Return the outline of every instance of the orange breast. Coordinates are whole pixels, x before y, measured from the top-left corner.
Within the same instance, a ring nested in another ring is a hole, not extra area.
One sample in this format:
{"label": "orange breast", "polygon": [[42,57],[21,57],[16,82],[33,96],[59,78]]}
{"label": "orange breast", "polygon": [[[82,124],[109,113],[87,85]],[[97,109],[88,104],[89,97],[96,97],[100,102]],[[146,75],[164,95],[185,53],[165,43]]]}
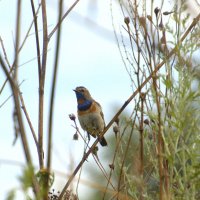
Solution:
{"label": "orange breast", "polygon": [[81,116],[86,114],[93,113],[97,111],[97,109],[94,103],[93,102],[89,109],[82,111],[78,110],[78,115]]}

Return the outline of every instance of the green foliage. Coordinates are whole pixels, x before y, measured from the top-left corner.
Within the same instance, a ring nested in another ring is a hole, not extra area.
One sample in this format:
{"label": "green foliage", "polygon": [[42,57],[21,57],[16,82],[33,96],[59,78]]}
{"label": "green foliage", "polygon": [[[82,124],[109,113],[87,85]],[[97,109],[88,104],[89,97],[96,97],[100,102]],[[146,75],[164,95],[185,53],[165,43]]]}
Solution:
{"label": "green foliage", "polygon": [[[137,90],[140,85],[147,77],[151,76],[150,80],[145,85],[141,90],[146,96],[145,100],[141,98],[141,94],[135,101],[135,105],[131,116],[132,124],[121,123],[120,130],[122,138],[115,166],[117,166],[116,172],[118,177],[118,190],[132,198],[139,199],[199,199],[200,189],[199,190],[200,172],[198,169],[200,161],[200,96],[199,83],[195,78],[196,71],[195,69],[196,65],[193,54],[199,51],[197,39],[199,36],[199,26],[194,27],[187,35],[186,40],[180,40],[181,36],[186,30],[189,25],[190,16],[187,12],[187,6],[183,1],[181,5],[174,4],[174,12],[167,12],[163,15],[163,6],[155,8],[152,1],[151,10],[152,15],[150,16],[144,0],[140,4],[136,1],[132,5],[129,1],[125,7],[121,6],[122,11],[126,20],[131,19],[124,26],[125,32],[129,37],[131,48],[122,41],[124,50],[119,46],[123,61],[130,77],[134,90]],[[160,71],[154,69],[163,61],[163,66]],[[125,126],[129,126],[128,130],[125,134],[127,138],[122,135]],[[173,44],[174,50],[170,52],[171,46]],[[134,126],[134,135],[130,131]],[[140,10],[141,5],[147,9]],[[173,52],[173,57],[168,55]],[[143,118],[147,118],[145,124]],[[128,136],[132,136],[130,141]],[[169,14],[168,22],[166,19]],[[136,23],[140,22],[140,26]],[[133,63],[129,61],[133,59]]]}
{"label": "green foliage", "polygon": [[27,200],[32,200],[30,193],[30,190],[32,190],[32,182],[35,175],[34,174],[34,170],[33,166],[29,166],[29,165],[25,167],[24,167],[22,175],[19,177],[20,185],[21,185],[24,196],[26,199]]}
{"label": "green foliage", "polygon": [[19,177],[19,179],[21,183],[21,185],[24,191],[28,191],[28,190],[32,185],[32,180],[34,176],[34,168],[32,166],[28,166],[24,168],[22,176]]}
{"label": "green foliage", "polygon": [[16,195],[16,191],[14,189],[10,191],[9,192],[7,195],[6,200],[14,200]]}

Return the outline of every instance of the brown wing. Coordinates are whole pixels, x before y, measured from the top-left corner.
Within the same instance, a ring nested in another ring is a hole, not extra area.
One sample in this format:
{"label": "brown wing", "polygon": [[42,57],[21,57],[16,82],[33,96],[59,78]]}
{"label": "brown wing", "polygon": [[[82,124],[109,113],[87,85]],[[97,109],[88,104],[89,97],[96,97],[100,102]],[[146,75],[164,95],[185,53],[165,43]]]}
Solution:
{"label": "brown wing", "polygon": [[[100,137],[99,140],[101,141],[99,141],[102,146],[107,146],[107,142],[105,138],[106,137]],[[95,102],[99,107],[101,111],[100,114],[104,122],[104,129],[106,125],[105,124],[104,115],[102,111],[101,105],[97,102],[95,100]]]}
{"label": "brown wing", "polygon": [[102,111],[102,109],[101,105],[97,102],[95,100],[95,102],[99,107],[101,111],[100,114],[104,122],[104,128],[106,125],[105,124],[104,115]]}

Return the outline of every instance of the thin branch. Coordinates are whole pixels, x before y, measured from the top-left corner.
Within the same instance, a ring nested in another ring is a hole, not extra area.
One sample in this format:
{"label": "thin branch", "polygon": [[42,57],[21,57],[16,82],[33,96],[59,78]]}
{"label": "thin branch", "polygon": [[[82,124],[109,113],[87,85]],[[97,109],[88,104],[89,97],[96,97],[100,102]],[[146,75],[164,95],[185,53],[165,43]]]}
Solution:
{"label": "thin branch", "polygon": [[[120,131],[119,124],[118,122],[116,128],[119,130],[114,131],[114,127],[113,130],[115,133],[117,142],[116,140],[116,144],[114,152],[113,157],[111,164],[109,164],[110,168],[110,172],[108,178],[107,185],[106,183],[106,188],[104,192],[103,198],[101,199],[105,200],[106,198],[107,191],[109,190],[108,187],[111,179],[112,173],[115,167],[114,164],[116,158],[118,154],[118,150],[120,149],[120,144],[122,140],[123,134],[124,133],[120,134]],[[117,191],[114,187],[113,189],[116,191]]]}
{"label": "thin branch", "polygon": [[[20,52],[22,49],[27,39],[31,34],[29,34],[31,30],[34,23],[34,18],[30,25],[26,34],[23,40],[21,45],[20,46],[18,50]],[[36,12],[36,16],[38,14],[40,9],[41,5],[39,5],[37,11]]]}
{"label": "thin branch", "polygon": [[124,167],[127,155],[128,155],[128,151],[130,146],[131,140],[134,130],[135,127],[134,126],[136,119],[136,114],[135,117],[133,120],[133,124],[131,128],[129,138],[128,136],[128,141],[126,145],[122,161],[120,168],[118,183],[117,188],[117,200],[121,199],[119,197],[119,193],[121,190],[121,185],[122,181],[121,181],[123,178]]}
{"label": "thin branch", "polygon": [[0,108],[2,108],[6,103],[13,95],[12,94],[10,95],[0,104]]}
{"label": "thin branch", "polygon": [[140,130],[140,176],[142,183],[140,187],[140,200],[143,200],[144,198],[144,188],[143,184],[144,180],[144,129],[143,131],[144,127],[143,128],[144,124],[144,103],[146,94],[144,93],[140,93],[141,103],[141,112],[140,127],[139,132]]}
{"label": "thin branch", "polygon": [[0,35],[0,41],[2,48],[4,56],[6,62],[9,67],[10,69],[11,67],[11,66],[8,60],[7,54],[5,49],[3,41]]}
{"label": "thin branch", "polygon": [[[10,64],[8,60],[5,48],[3,42],[2,38],[0,36],[0,40],[4,56],[5,60],[7,64],[10,69],[10,72],[9,73],[11,74],[14,68],[15,59],[14,61],[12,65],[12,67]],[[19,46],[18,53],[19,54],[22,49],[22,48],[24,45],[28,37],[32,27],[33,23],[34,22],[32,22],[23,40],[21,45]],[[2,89],[1,87],[0,94],[1,94],[8,80],[7,77],[3,84]],[[39,5],[37,12],[36,13],[40,12],[39,11],[40,6]],[[19,64],[18,68],[20,66]]]}
{"label": "thin branch", "polygon": [[[51,162],[52,148],[52,132],[53,120],[54,108],[55,92],[57,76],[58,65],[59,55],[60,47],[61,29],[61,24],[58,28],[57,38],[56,43],[56,53],[54,67],[52,83],[51,90],[50,108],[49,118],[48,125],[49,130],[48,131],[48,145],[47,162],[47,169],[50,173],[51,166]],[[59,12],[58,21],[60,21],[62,16],[63,2],[63,0],[60,0],[59,7]]]}
{"label": "thin branch", "polygon": [[0,64],[3,70],[6,75],[6,76],[12,86],[13,84],[14,86],[14,82],[11,76],[10,75],[9,71],[7,69],[6,64],[5,64],[1,55],[0,53]]}
{"label": "thin branch", "polygon": [[32,10],[34,21],[35,35],[36,45],[37,53],[38,69],[38,75],[40,78],[41,74],[41,67],[40,52],[40,47],[39,38],[38,29],[37,16],[39,9],[41,5],[40,3],[38,9],[38,10],[36,13],[35,10],[34,2],[35,1],[31,0],[31,4]]}
{"label": "thin branch", "polygon": [[156,74],[154,74],[152,80],[153,78],[153,84],[155,95],[157,111],[158,119],[158,135],[157,133],[158,141],[157,145],[158,151],[158,160],[159,178],[159,188],[160,200],[164,200],[164,196],[163,179],[164,179],[163,172],[163,160],[164,148],[162,136],[162,132],[161,127],[162,125],[161,116],[160,99],[158,94],[157,81]]}
{"label": "thin branch", "polygon": [[62,22],[72,10],[77,4],[80,0],[76,0],[66,12],[63,16],[59,22],[58,20],[58,22],[54,28],[53,29],[48,36],[48,40],[50,40],[53,35],[56,31]]}
{"label": "thin branch", "polygon": [[44,91],[45,77],[46,69],[47,51],[48,41],[47,24],[46,5],[46,1],[44,0],[41,1],[42,9],[43,28],[43,45],[42,62],[42,66],[41,73],[39,77],[39,111],[38,124],[38,141],[39,157],[39,161],[40,169],[42,169],[44,168],[44,164],[43,145],[43,123],[44,101]]}
{"label": "thin branch", "polygon": [[17,7],[16,25],[16,30],[15,37],[16,35],[15,42],[15,60],[13,64],[14,72],[14,80],[17,84],[17,80],[18,64],[18,57],[19,53],[18,51],[20,36],[20,29],[21,13],[21,0],[18,0]]}
{"label": "thin branch", "polygon": [[34,130],[33,126],[30,119],[28,112],[27,112],[23,97],[21,92],[19,92],[19,95],[22,106],[21,107],[24,112],[26,118],[28,123],[33,137],[37,148],[38,148],[38,143],[35,131]]}
{"label": "thin branch", "polygon": [[[4,102],[0,104],[0,108],[4,106],[7,101],[14,95],[12,94],[10,95],[3,101]],[[18,85],[19,87],[24,81],[24,80]],[[8,80],[8,79],[7,78],[7,80]]]}

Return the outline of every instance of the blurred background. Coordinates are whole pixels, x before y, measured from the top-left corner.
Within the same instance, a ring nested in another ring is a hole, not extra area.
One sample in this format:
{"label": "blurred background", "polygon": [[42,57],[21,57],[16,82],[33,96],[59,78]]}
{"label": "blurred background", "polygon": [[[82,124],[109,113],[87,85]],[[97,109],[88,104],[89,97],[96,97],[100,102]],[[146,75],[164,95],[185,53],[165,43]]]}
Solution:
{"label": "blurred background", "polygon": [[[55,173],[55,181],[53,187],[56,191],[60,191],[64,185],[67,179],[82,157],[84,148],[84,144],[80,137],[78,141],[73,140],[73,136],[76,131],[68,115],[72,113],[76,114],[77,103],[73,89],[78,86],[84,86],[88,88],[92,95],[102,106],[106,123],[110,121],[119,107],[121,107],[132,93],[132,83],[122,61],[116,41],[115,34],[118,38],[122,37],[120,30],[124,23],[124,19],[118,1],[96,0],[85,0],[78,3],[62,24],[61,43],[55,102],[55,114],[53,120],[53,153],[52,168]],[[0,133],[1,137],[0,144],[0,198],[4,200],[8,192],[12,189],[19,189],[17,193],[18,199],[21,199],[19,178],[22,174],[23,166],[25,162],[20,139],[13,144],[15,139],[13,117],[13,102],[10,88],[8,83],[0,94]],[[19,61],[19,81],[23,97],[32,122],[37,132],[38,114],[38,79],[34,29],[32,29],[24,46],[20,54]],[[14,57],[14,37],[15,29],[17,0],[0,0],[0,36],[5,48],[7,54],[8,60],[12,61]],[[83,166],[79,188],[80,199],[87,200],[96,187],[99,189],[101,185],[95,184],[100,180],[105,181],[99,169],[91,156],[90,156]],[[53,35],[48,47],[47,71],[46,73],[44,115],[44,145],[46,145],[47,135],[47,125],[50,94],[53,64],[55,56],[55,42],[56,34]],[[29,1],[23,1],[22,6],[21,37],[20,42],[22,42],[32,21],[31,5]],[[105,169],[109,169],[110,160],[110,156],[113,152],[113,131],[109,130],[105,136],[109,143],[108,147],[100,148],[98,154],[100,159],[104,164]],[[53,29],[57,22],[58,8],[57,0],[47,1],[48,30],[49,32]],[[26,128],[28,140],[31,147],[31,151],[35,166],[38,167],[38,162],[37,151],[28,126],[27,124]],[[194,18],[199,13],[198,1],[190,1],[188,3],[188,10]],[[6,78],[1,68],[0,71],[0,88]],[[69,8],[73,1],[64,1],[64,12]],[[39,34],[42,39],[42,33],[41,14],[38,19],[40,29]],[[131,105],[123,112],[130,114],[132,110]],[[165,7],[169,8],[171,1],[166,1]],[[128,40],[127,35],[123,35],[124,40]],[[155,1],[155,5],[160,6],[160,3]],[[2,48],[0,48],[1,55],[2,53]],[[73,183],[75,188],[76,182]],[[85,133],[80,129],[81,133]]]}

